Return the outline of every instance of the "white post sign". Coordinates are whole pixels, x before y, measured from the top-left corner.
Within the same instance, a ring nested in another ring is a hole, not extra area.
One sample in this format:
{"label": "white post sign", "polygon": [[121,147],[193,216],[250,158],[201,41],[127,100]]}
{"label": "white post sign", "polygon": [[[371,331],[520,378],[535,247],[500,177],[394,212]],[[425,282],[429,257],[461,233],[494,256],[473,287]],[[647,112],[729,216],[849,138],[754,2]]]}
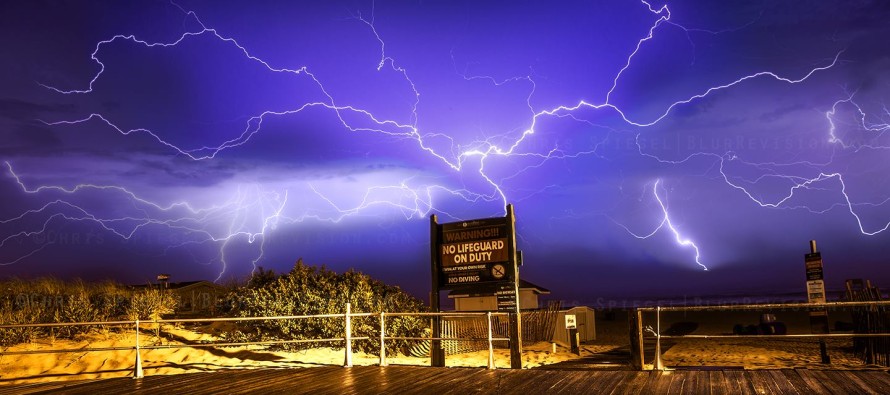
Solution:
{"label": "white post sign", "polygon": [[566,314],[565,317],[565,321],[566,329],[575,329],[577,328],[576,319],[576,315],[572,314]]}

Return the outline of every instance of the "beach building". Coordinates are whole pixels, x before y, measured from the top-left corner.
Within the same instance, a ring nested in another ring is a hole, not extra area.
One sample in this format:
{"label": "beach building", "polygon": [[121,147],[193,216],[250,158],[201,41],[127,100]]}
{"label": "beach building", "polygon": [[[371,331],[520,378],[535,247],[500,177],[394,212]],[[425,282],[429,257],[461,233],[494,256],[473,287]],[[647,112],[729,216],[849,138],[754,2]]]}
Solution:
{"label": "beach building", "polygon": [[212,282],[204,280],[179,282],[169,282],[169,275],[163,274],[158,276],[158,282],[131,286],[136,290],[151,288],[166,289],[177,295],[179,299],[179,303],[175,312],[176,316],[187,315],[199,315],[212,313],[218,301],[226,292],[225,288]]}
{"label": "beach building", "polygon": [[[468,312],[493,311],[497,311],[496,284],[481,284],[465,289],[453,290],[448,293],[448,298],[454,300],[455,306],[455,311]],[[540,309],[539,296],[550,294],[550,290],[527,281],[520,279],[519,284],[519,301],[521,309]]]}

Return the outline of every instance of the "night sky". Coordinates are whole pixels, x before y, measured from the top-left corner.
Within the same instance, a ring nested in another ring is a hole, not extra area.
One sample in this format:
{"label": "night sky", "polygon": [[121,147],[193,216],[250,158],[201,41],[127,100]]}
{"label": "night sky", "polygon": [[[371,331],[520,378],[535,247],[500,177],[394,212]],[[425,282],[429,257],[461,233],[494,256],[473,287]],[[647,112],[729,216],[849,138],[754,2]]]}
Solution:
{"label": "night sky", "polygon": [[298,258],[339,271],[355,268],[425,298],[429,289],[429,216],[436,213],[440,223],[504,215],[507,202],[515,206],[519,247],[524,253],[523,277],[552,290],[556,299],[587,301],[606,298],[676,297],[728,293],[804,292],[804,256],[814,238],[824,256],[827,288],[840,288],[846,278],[864,278],[890,286],[888,250],[890,215],[890,3],[879,1],[589,1],[571,2],[385,1],[135,2],[29,1],[0,3],[0,197],[0,277],[53,276],[137,283],[170,272],[172,281],[242,279],[258,266],[286,272]]}

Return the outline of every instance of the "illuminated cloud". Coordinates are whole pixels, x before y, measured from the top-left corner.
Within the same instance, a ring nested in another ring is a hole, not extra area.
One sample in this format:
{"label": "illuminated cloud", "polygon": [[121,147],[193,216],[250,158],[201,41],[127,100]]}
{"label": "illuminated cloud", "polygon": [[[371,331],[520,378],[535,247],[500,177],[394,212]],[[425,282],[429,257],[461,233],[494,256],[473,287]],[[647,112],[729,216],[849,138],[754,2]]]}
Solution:
{"label": "illuminated cloud", "polygon": [[[888,226],[887,127],[886,6],[826,1],[805,10],[771,2],[732,7],[692,2],[650,2],[483,5],[461,2],[442,4],[220,4],[199,2],[180,3],[85,4],[55,7],[31,1],[7,7],[16,20],[2,27],[3,36],[19,38],[5,49],[0,104],[5,206],[0,213],[0,262],[9,273],[143,278],[159,271],[213,278],[247,274],[258,265],[283,269],[298,257],[340,268],[356,266],[421,293],[428,253],[426,220],[434,212],[444,221],[503,215],[505,203],[516,204],[520,239],[530,273],[579,293],[607,267],[644,271],[641,288],[668,276],[677,280],[670,292],[689,292],[704,280],[711,289],[745,288],[736,281],[741,267],[778,267],[778,286],[792,286],[807,239],[818,238],[828,261],[843,262],[848,277],[880,266]],[[831,249],[855,254],[831,256]]]}

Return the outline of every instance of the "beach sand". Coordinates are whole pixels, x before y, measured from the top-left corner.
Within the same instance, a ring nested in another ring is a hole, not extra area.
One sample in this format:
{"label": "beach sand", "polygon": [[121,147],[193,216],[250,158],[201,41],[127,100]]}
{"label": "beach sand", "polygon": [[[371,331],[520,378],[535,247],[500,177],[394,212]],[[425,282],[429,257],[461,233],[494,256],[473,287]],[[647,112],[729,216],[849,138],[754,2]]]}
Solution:
{"label": "beach sand", "polygon": [[[844,369],[882,368],[863,364],[852,354],[852,341],[848,338],[827,340],[832,365],[821,364],[818,339],[782,339],[765,335],[753,339],[683,339],[662,341],[662,361],[668,368],[721,367],[753,369],[773,368]],[[0,351],[0,386],[53,381],[66,381],[133,376],[137,353],[131,349],[108,351],[12,355],[7,352],[61,349],[133,347],[136,335],[132,329],[121,332],[90,333],[73,340],[57,340],[47,339],[5,348]],[[259,346],[236,347],[198,347],[141,349],[142,366],[145,375],[176,374],[224,369],[306,367],[328,365],[343,365],[345,354],[342,348],[320,347],[294,352],[271,351]],[[626,312],[620,311],[609,315],[596,312],[597,340],[583,343],[581,356],[573,354],[564,347],[545,342],[524,345],[523,368],[557,366],[568,361],[583,361],[603,354],[624,355],[629,348],[629,332]],[[707,312],[663,313],[660,325],[663,334],[732,334],[733,325],[759,324],[760,312]],[[140,332],[140,346],[159,346],[219,341],[220,325],[182,327],[164,326],[160,338],[151,330]],[[488,350],[446,356],[446,365],[452,367],[487,367]],[[786,325],[789,333],[810,333],[807,312],[775,312],[777,319]],[[429,366],[429,359],[400,355],[388,355],[387,364]],[[509,349],[497,348],[493,351],[496,368],[510,368]],[[377,365],[380,357],[355,351],[353,365]],[[656,326],[654,315],[648,314],[644,317],[644,325]],[[650,367],[654,360],[650,340],[646,360]],[[832,317],[849,318],[849,313],[833,313]]]}
{"label": "beach sand", "polygon": [[[662,339],[662,361],[666,367],[687,367],[716,366],[752,369],[804,368],[811,369],[859,369],[882,368],[876,365],[866,365],[853,353],[853,342],[851,338],[830,338],[825,340],[831,364],[822,364],[819,338],[785,338],[761,334],[755,338],[733,339]],[[735,326],[759,325],[762,313],[771,313],[787,330],[786,334],[810,334],[811,330],[808,310],[794,310],[762,311],[727,311],[663,312],[661,322],[661,334],[732,335]],[[835,331],[835,322],[851,322],[850,313],[846,311],[831,311],[829,317],[831,333],[852,333],[848,331]],[[655,314],[647,314],[644,318],[644,325],[656,326]]]}

